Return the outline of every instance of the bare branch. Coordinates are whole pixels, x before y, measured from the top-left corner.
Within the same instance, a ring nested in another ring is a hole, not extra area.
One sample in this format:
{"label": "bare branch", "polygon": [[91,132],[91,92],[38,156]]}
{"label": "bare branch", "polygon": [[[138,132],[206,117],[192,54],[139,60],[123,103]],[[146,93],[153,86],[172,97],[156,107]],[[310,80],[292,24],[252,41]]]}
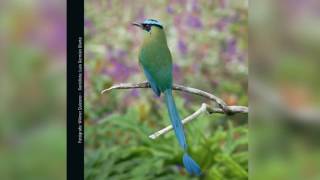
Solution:
{"label": "bare branch", "polygon": [[145,82],[137,83],[122,83],[114,85],[109,88],[102,90],[101,93],[102,94],[115,89],[128,89],[143,88],[150,88],[150,86],[148,82],[146,80]]}
{"label": "bare branch", "polygon": [[[230,110],[229,115],[232,115],[238,113],[246,113],[246,115],[249,111],[248,107],[244,106],[228,106],[229,112]],[[212,114],[213,113],[217,113],[224,114],[225,112],[220,108],[212,108],[208,106],[207,105],[207,109],[208,113]]]}
{"label": "bare branch", "polygon": [[[195,88],[183,86],[181,85],[173,84],[173,85],[172,89],[175,90],[184,92],[196,95],[201,96],[216,102],[223,111],[227,114],[232,114],[232,112],[223,100],[214,95],[209,93]],[[145,81],[146,82],[136,83],[122,83],[114,85],[109,88],[102,91],[101,90],[101,94],[102,94],[115,89],[126,89],[145,88],[150,88],[150,87],[149,83]]]}
{"label": "bare branch", "polygon": [[[195,112],[189,116],[182,120],[182,124],[185,124],[191,121],[199,116],[204,112],[206,111],[207,107],[207,106],[204,102],[201,107]],[[167,133],[173,129],[172,125],[170,125],[156,132],[149,136],[149,138],[154,139],[155,139],[160,136]]]}
{"label": "bare branch", "polygon": [[[219,107],[217,107],[213,108],[204,103],[202,105],[198,110],[189,116],[182,120],[182,124],[185,124],[195,119],[203,113],[208,112],[209,114],[216,113],[231,115],[238,113],[248,113],[249,110],[248,107],[242,106],[227,106],[227,105],[223,100],[216,96],[207,92],[195,88],[174,84],[173,85],[172,89],[175,90],[184,92],[204,97],[205,98],[209,99],[217,103]],[[101,90],[101,94],[108,92],[115,89],[127,89],[146,88],[150,88],[150,84],[146,81],[145,82],[137,83],[123,83],[114,85],[109,88],[102,91]],[[172,125],[170,125],[156,132],[149,136],[149,138],[154,139],[172,130]]]}
{"label": "bare branch", "polygon": [[[207,105],[208,104],[203,103],[201,107],[195,112],[181,121],[183,125],[190,122],[195,119],[202,114],[202,113],[207,112],[211,114],[213,113],[217,113],[224,114],[224,111],[220,108],[212,108]],[[149,138],[154,139],[158,138],[158,137],[167,133],[173,129],[172,125],[170,125],[150,135]],[[233,113],[248,113],[248,108],[243,106],[229,106]]]}

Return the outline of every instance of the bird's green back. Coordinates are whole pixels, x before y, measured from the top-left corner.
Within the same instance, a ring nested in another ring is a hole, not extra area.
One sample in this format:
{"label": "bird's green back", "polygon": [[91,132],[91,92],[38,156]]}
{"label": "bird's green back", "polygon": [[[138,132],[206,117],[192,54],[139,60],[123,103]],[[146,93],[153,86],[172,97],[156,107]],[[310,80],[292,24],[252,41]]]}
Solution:
{"label": "bird's green back", "polygon": [[153,82],[157,87],[162,92],[167,89],[172,87],[172,60],[170,52],[167,43],[165,33],[163,29],[158,27],[152,27],[151,32],[146,32],[141,50],[139,56],[139,61],[143,68],[145,72],[149,73]]}

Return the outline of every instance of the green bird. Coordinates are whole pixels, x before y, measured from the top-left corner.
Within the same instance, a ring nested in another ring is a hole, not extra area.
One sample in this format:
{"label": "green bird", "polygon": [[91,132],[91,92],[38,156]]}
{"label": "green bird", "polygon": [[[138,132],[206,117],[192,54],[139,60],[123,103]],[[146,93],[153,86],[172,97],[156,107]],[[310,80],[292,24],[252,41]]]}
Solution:
{"label": "green bird", "polygon": [[144,36],[144,40],[139,54],[139,62],[150,85],[154,93],[158,96],[162,93],[164,94],[168,111],[173,128],[177,139],[180,145],[184,152],[183,159],[183,163],[187,171],[191,174],[200,175],[201,171],[199,165],[188,155],[187,150],[187,145],[182,123],[176,107],[172,93],[172,59],[170,51],[168,47],[165,33],[163,25],[159,21],[152,19],[148,19],[141,23],[134,23],[132,24],[139,27],[146,32]]}

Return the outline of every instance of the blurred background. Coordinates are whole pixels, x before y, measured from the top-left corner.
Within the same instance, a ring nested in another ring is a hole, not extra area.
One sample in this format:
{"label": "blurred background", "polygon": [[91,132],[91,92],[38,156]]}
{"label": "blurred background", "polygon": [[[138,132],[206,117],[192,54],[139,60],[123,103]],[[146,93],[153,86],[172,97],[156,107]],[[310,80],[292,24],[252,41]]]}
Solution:
{"label": "blurred background", "polygon": [[1,179],[8,180],[24,179],[22,180],[65,179],[66,175],[66,76],[66,3],[64,0],[33,0],[29,1],[17,0],[6,1],[2,0],[0,2],[0,173]]}
{"label": "blurred background", "polygon": [[272,179],[278,180],[289,179],[306,179],[311,180],[320,179],[320,155],[319,151],[320,123],[320,93],[320,84],[318,72],[320,65],[319,61],[320,55],[319,47],[320,41],[320,3],[316,0],[306,0],[302,1],[296,0],[262,0],[251,2],[249,11],[250,67],[249,87],[250,101],[250,168],[251,179],[267,180]]}
{"label": "blurred background", "polygon": [[[172,132],[155,140],[149,140],[148,135],[170,124],[166,108],[162,98],[156,98],[150,89],[130,90],[117,90],[101,95],[101,91],[115,83],[144,81],[145,78],[138,64],[138,53],[145,33],[130,24],[135,21],[142,21],[146,18],[152,18],[160,20],[164,26],[167,35],[168,45],[172,53],[174,65],[174,82],[180,84],[197,88],[214,94],[220,97],[229,105],[248,105],[248,5],[246,0],[218,0],[207,1],[185,0],[148,1],[142,0],[133,1],[125,0],[97,0],[93,1],[85,1],[85,171],[85,179],[198,179],[188,175],[182,166],[181,158],[182,153]],[[196,120],[186,126],[185,131],[188,141],[191,154],[201,166],[204,179],[248,179],[248,126],[247,115],[238,115],[232,116],[203,114]],[[182,117],[188,116],[199,108],[203,102],[216,106],[206,99],[181,93],[174,93],[177,106]]]}
{"label": "blurred background", "polygon": [[[248,33],[250,42],[250,75],[249,79],[250,109],[250,147],[249,179],[319,179],[320,156],[319,151],[319,82],[317,72],[319,65],[319,16],[320,8],[317,0],[270,0],[251,1],[248,18],[247,1],[215,0],[203,2],[182,0],[170,1],[106,1],[96,0],[86,2],[86,121],[86,179],[116,178],[121,179],[131,178],[190,179],[181,166],[179,149],[172,132],[154,141],[149,140],[147,136],[169,124],[167,113],[161,98],[154,98],[150,89],[116,91],[101,96],[100,91],[114,83],[143,81],[144,78],[137,64],[138,49],[143,37],[143,33],[130,26],[130,22],[151,18],[158,18],[165,25],[169,46],[172,52],[175,64],[175,82],[205,90],[221,97],[229,104],[248,105],[247,90],[247,69]],[[1,179],[65,179],[66,171],[65,82],[66,1],[40,0],[0,0],[0,171]],[[247,179],[248,167],[248,128],[246,116],[203,115],[195,121],[187,125],[186,132],[193,156],[201,165],[205,179]],[[185,117],[199,108],[204,99],[180,93],[174,93],[181,115]],[[246,25],[249,17],[249,33]]]}

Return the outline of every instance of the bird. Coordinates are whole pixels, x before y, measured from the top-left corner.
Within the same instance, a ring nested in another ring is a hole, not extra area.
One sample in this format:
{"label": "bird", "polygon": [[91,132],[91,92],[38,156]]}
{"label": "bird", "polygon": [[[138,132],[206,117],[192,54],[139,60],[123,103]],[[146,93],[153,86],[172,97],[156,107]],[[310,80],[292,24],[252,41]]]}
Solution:
{"label": "bird", "polygon": [[199,166],[196,161],[194,161],[187,151],[187,145],[186,138],[184,132],[182,123],[177,109],[175,103],[172,92],[173,77],[172,76],[173,71],[172,64],[172,57],[169,49],[167,43],[166,35],[163,26],[160,21],[153,19],[147,19],[142,22],[135,22],[131,24],[138,27],[145,32],[143,42],[139,54],[139,63],[142,68],[145,75],[149,83],[151,88],[156,96],[160,97],[161,93],[164,94],[166,104],[172,125],[177,139],[180,146],[184,152],[182,160],[184,166],[189,174],[198,176],[201,175],[201,170]]}

